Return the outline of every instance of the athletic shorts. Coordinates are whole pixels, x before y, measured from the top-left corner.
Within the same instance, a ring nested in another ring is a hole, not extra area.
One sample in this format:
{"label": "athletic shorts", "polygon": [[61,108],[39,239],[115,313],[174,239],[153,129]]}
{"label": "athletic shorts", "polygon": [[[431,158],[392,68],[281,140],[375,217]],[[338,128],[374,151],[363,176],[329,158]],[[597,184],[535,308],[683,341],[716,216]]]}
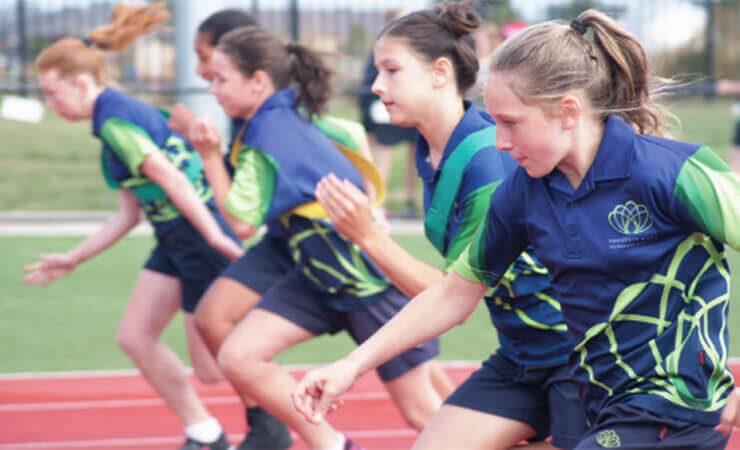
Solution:
{"label": "athletic shorts", "polygon": [[663,416],[654,413],[637,407],[625,404],[616,404],[602,409],[599,413],[594,426],[587,432],[576,448],[578,450],[587,450],[605,448],[636,449],[714,450],[725,449],[730,438],[714,430],[712,426],[695,423]]}
{"label": "athletic shorts", "polygon": [[[334,334],[345,329],[358,344],[362,343],[396,314],[409,300],[394,287],[390,287],[381,299],[366,309],[350,311],[340,311],[329,308],[322,299],[328,294],[312,290],[307,281],[296,268],[267,291],[256,307],[269,311],[282,317],[316,335],[327,333]],[[376,372],[384,382],[388,382],[406,373],[422,363],[434,358],[439,352],[439,340],[437,338],[399,355],[376,368]]]}
{"label": "athletic shorts", "polygon": [[[147,269],[177,278],[180,282],[182,294],[182,309],[188,313],[193,313],[200,299],[211,283],[230,263],[229,259],[210,246],[203,237],[188,221],[183,219],[179,221],[162,236],[157,237],[158,242],[144,266]],[[240,242],[221,214],[214,207],[210,210],[224,232],[236,242]]]}
{"label": "athletic shorts", "polygon": [[562,448],[574,448],[587,430],[585,412],[578,395],[577,385],[571,381],[569,371],[565,365],[546,368],[530,368],[520,365],[501,355],[493,354],[483,365],[458,387],[444,403],[510,419],[529,424],[538,433],[531,441],[540,441],[552,435],[552,445]]}
{"label": "athletic shorts", "polygon": [[287,244],[284,239],[277,239],[268,234],[252,247],[239,259],[234,262],[220,275],[234,280],[261,295],[265,293],[270,287],[287,274],[295,267]]}

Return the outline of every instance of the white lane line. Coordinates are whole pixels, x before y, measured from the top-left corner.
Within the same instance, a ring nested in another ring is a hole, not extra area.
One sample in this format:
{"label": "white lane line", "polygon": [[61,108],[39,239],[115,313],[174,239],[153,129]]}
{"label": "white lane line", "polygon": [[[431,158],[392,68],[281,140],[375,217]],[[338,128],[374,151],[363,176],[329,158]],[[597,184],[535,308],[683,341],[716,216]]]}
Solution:
{"label": "white lane line", "polygon": [[[174,437],[121,438],[117,439],[82,440],[72,441],[10,443],[0,444],[0,450],[45,449],[108,448],[119,447],[138,447],[147,448],[153,446],[177,445],[183,442],[184,438],[180,436]],[[393,428],[389,429],[359,430],[342,430],[353,439],[393,439],[417,436],[417,432],[412,429]],[[228,439],[232,442],[238,442],[243,438],[243,434],[229,434]],[[294,439],[300,439],[295,433],[291,433]]]}
{"label": "white lane line", "polygon": [[[0,413],[5,412],[21,412],[25,411],[40,412],[64,410],[73,410],[96,409],[119,408],[152,407],[165,406],[165,402],[159,398],[146,399],[107,400],[91,401],[47,402],[5,404],[0,404]],[[352,392],[342,395],[341,399],[345,401],[386,400],[384,399],[390,399],[390,395],[384,391],[376,392]],[[225,404],[240,404],[241,401],[238,396],[228,396],[202,397],[203,402],[210,405]]]}

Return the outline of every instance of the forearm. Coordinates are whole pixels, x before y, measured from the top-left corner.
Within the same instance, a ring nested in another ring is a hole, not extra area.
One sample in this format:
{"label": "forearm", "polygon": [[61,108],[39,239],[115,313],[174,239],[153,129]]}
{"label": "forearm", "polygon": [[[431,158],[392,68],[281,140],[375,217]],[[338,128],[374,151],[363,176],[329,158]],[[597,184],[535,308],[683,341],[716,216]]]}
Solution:
{"label": "forearm", "polygon": [[230,213],[226,205],[226,199],[232,185],[231,179],[229,176],[222,159],[219,157],[212,156],[203,159],[204,169],[207,178],[212,190],[217,207],[230,226],[241,239],[248,239],[256,232],[256,228],[250,224],[244,222]]}
{"label": "forearm", "polygon": [[475,309],[481,297],[485,294],[488,287],[462,279],[454,270],[438,283],[434,284],[414,298],[398,313],[369,339],[348,355],[346,359],[358,368],[358,373],[363,373],[404,352],[442,334],[451,328],[464,322]]}
{"label": "forearm", "polygon": [[365,253],[402,293],[410,298],[414,297],[427,288],[440,281],[445,276],[444,272],[414,257],[389,236],[381,231],[379,227],[373,226],[368,234],[362,239],[358,243]]}
{"label": "forearm", "polygon": [[128,233],[134,227],[139,223],[139,210],[137,206],[135,209],[121,209],[108,218],[104,225],[69,253],[76,265],[78,265],[92,258],[112,245]]}

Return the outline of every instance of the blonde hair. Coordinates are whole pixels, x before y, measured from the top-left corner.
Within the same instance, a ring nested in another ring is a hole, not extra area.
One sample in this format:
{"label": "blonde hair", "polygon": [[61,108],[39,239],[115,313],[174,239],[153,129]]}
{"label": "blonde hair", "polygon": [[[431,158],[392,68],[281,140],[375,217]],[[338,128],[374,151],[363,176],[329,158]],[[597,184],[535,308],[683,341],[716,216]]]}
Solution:
{"label": "blonde hair", "polygon": [[58,41],[43,51],[36,59],[36,67],[38,74],[54,69],[58,70],[61,77],[65,77],[85,73],[90,73],[98,84],[105,84],[107,76],[107,66],[104,54],[104,50],[120,50],[129,46],[139,37],[161,28],[161,23],[170,19],[171,15],[165,8],[165,2],[159,2],[141,6],[118,5],[114,8],[110,23],[97,28],[90,32],[85,40],[72,38],[65,38]]}
{"label": "blonde hair", "polygon": [[515,74],[512,88],[522,101],[529,104],[553,105],[567,93],[577,90],[583,91],[591,105],[604,120],[608,114],[617,114],[640,133],[663,136],[666,109],[650,99],[661,92],[669,81],[649,74],[646,54],[640,43],[631,35],[605,14],[591,9],[581,13],[573,24],[569,25],[558,22],[548,22],[529,27],[503,42],[494,53],[490,67],[491,71]]}

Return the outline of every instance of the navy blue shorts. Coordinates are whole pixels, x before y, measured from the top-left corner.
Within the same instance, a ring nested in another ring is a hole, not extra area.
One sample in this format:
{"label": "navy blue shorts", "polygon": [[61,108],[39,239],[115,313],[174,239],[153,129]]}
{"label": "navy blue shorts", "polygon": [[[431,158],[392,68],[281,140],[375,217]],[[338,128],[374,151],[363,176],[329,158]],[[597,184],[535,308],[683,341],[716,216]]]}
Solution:
{"label": "navy blue shorts", "polygon": [[295,267],[287,243],[284,239],[277,239],[268,234],[252,247],[239,259],[233,262],[220,276],[230,278],[261,295],[265,293],[270,287],[287,274]]}
{"label": "navy blue shorts", "polygon": [[[180,281],[182,294],[182,309],[190,314],[194,311],[200,299],[211,283],[230,263],[229,259],[208,245],[203,237],[188,221],[183,219],[169,229],[164,235],[157,238],[158,242],[144,266],[146,269],[174,277]],[[223,217],[217,210],[211,209],[214,217],[226,234],[233,238],[236,242],[240,242]]]}
{"label": "navy blue shorts", "polygon": [[712,426],[695,423],[659,415],[641,408],[625,404],[616,404],[604,408],[600,411],[594,426],[587,433],[575,449],[580,450],[607,448],[636,449],[714,450],[725,449],[729,440],[729,436],[724,435],[714,430]]}
{"label": "navy blue shorts", "polygon": [[[307,281],[296,268],[267,291],[256,307],[272,312],[282,317],[316,335],[327,333],[333,334],[346,329],[358,345],[363,342],[395,315],[409,300],[394,287],[390,287],[381,299],[366,309],[350,311],[340,311],[329,308],[322,299],[326,294],[311,289]],[[439,340],[436,338],[420,346],[409,350],[397,356],[376,368],[376,372],[385,383],[406,373],[418,365],[435,357],[439,352]]]}
{"label": "navy blue shorts", "polygon": [[562,448],[574,448],[587,430],[585,412],[579,397],[577,387],[571,380],[569,371],[565,365],[547,368],[529,368],[520,365],[501,355],[493,354],[483,365],[458,387],[448,398],[445,403],[519,421],[529,425],[538,433],[531,441],[540,441],[551,435],[553,445]]}
{"label": "navy blue shorts", "polygon": [[733,145],[737,147],[740,147],[740,119],[737,119],[736,122],[735,126],[735,130],[733,138]]}

